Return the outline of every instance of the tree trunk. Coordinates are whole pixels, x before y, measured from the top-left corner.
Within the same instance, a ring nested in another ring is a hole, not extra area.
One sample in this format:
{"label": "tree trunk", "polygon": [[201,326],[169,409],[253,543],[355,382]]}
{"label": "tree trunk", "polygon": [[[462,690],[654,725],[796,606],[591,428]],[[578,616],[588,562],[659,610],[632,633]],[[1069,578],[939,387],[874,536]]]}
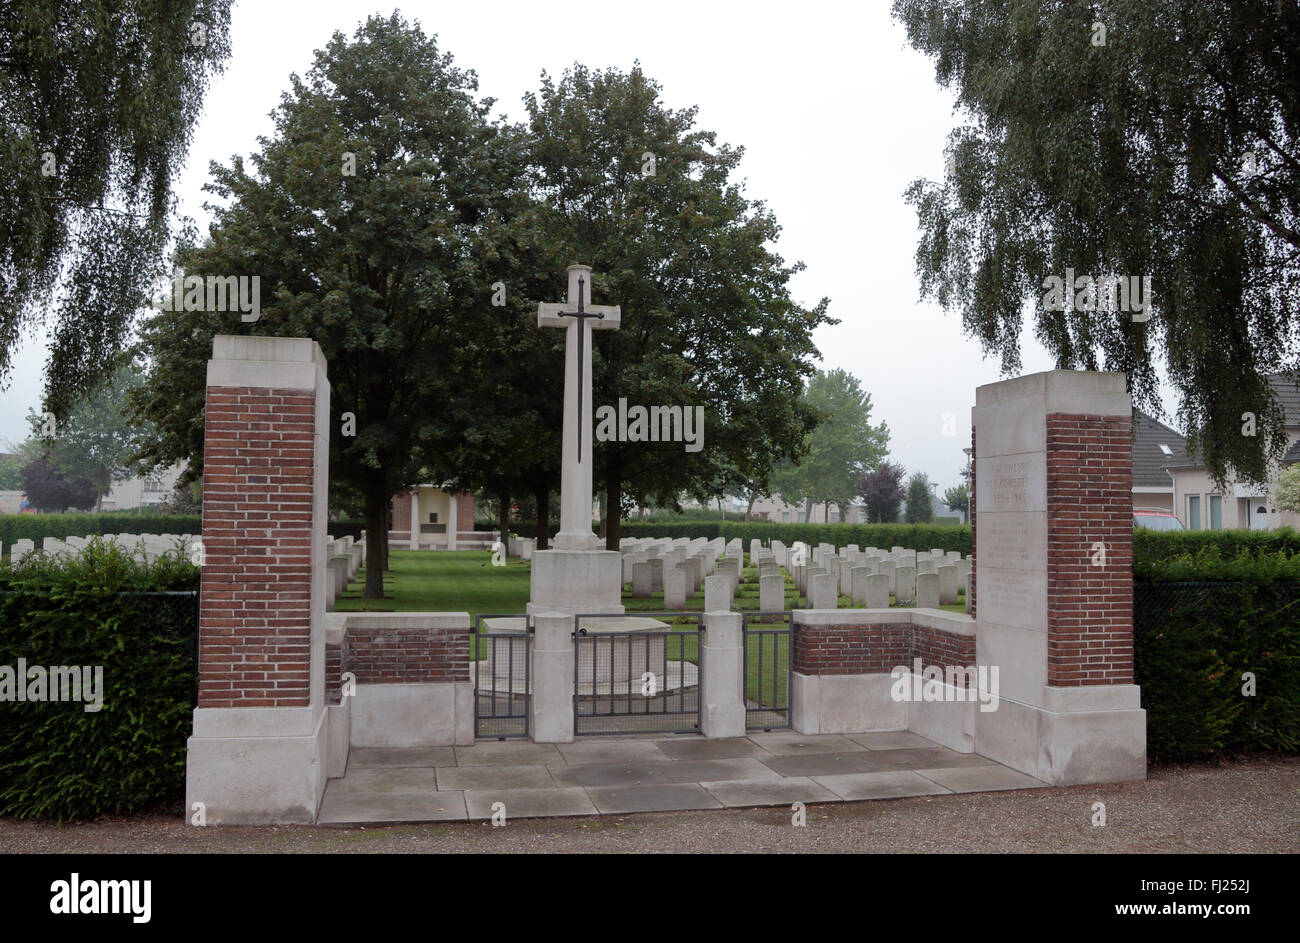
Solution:
{"label": "tree trunk", "polygon": [[607,494],[603,493],[598,496],[598,503],[600,520],[597,534],[599,538],[606,539],[607,534],[608,516],[608,505]]}
{"label": "tree trunk", "polygon": [[611,469],[607,475],[603,518],[606,522],[604,537],[606,550],[618,550],[621,513],[621,469]]}
{"label": "tree trunk", "polygon": [[[377,476],[375,480],[368,483],[365,498],[365,518],[367,535],[366,558],[366,578],[363,599],[383,599],[383,577],[387,561],[387,523],[389,506],[391,502],[382,476]],[[413,520],[412,527],[419,526]]]}
{"label": "tree trunk", "polygon": [[758,498],[757,492],[752,492],[749,497],[745,518],[746,522],[750,520],[752,515],[752,509]]}
{"label": "tree trunk", "polygon": [[500,540],[504,548],[503,556],[508,557],[509,529],[510,495],[504,492],[498,495],[498,499],[500,507],[499,514]]}
{"label": "tree trunk", "polygon": [[804,515],[806,524],[812,524],[811,515],[813,501],[811,495],[805,499],[805,506]]}
{"label": "tree trunk", "polygon": [[540,551],[549,549],[549,507],[550,495],[549,476],[541,475],[536,479],[533,493],[537,511],[537,522],[536,549]]}

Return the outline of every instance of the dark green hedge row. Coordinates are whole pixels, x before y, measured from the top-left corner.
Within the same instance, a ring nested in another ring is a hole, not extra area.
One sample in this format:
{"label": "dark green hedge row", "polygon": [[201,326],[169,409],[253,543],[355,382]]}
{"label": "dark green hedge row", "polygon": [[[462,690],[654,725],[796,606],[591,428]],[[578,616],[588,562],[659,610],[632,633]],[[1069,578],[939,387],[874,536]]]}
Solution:
{"label": "dark green hedge row", "polygon": [[[1261,567],[1261,560],[1244,555],[1227,564],[1212,553],[1199,560],[1186,559],[1165,565],[1161,577],[1192,577],[1135,582],[1134,607],[1135,682],[1141,686],[1143,707],[1147,710],[1148,756],[1153,759],[1186,760],[1237,752],[1273,751],[1288,752],[1300,749],[1300,567],[1280,554]],[[1199,579],[1195,576],[1233,574],[1233,579]],[[1247,687],[1253,675],[1253,694]]]}
{"label": "dark green hedge row", "polygon": [[201,517],[197,515],[168,515],[153,513],[106,512],[77,514],[0,514],[0,539],[6,552],[17,539],[32,539],[39,548],[44,537],[65,538],[71,536],[86,536],[117,533],[198,534],[201,529]]}
{"label": "dark green hedge row", "polygon": [[28,666],[102,666],[102,709],[87,713],[85,701],[6,701],[0,704],[0,815],[73,819],[139,811],[184,791],[186,745],[197,695],[196,647],[198,570],[186,560],[168,556],[149,566],[138,565],[119,549],[92,541],[82,554],[55,562],[39,556],[27,558],[16,568],[0,563],[0,664],[15,670],[21,657]]}
{"label": "dark green hedge row", "polygon": [[1253,556],[1282,552],[1288,555],[1300,554],[1300,532],[1288,527],[1270,531],[1232,530],[1206,531],[1155,531],[1144,528],[1135,529],[1134,542],[1135,562],[1162,560],[1195,555],[1214,547],[1224,559],[1236,558],[1243,551]]}

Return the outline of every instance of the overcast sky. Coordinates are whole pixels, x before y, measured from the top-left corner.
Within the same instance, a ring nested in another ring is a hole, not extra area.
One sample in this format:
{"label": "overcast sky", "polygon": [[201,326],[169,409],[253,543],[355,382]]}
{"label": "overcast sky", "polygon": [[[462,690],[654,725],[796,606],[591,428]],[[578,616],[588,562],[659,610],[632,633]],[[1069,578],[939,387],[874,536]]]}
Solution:
{"label": "overcast sky", "polygon": [[[838,325],[821,328],[814,337],[825,368],[844,368],[856,375],[873,398],[873,420],[889,423],[891,459],[928,474],[943,487],[959,483],[975,386],[999,379],[999,362],[982,358],[978,344],[963,335],[959,315],[919,301],[913,258],[918,236],[915,214],[901,194],[916,176],[941,177],[944,141],[957,120],[950,93],[936,86],[931,62],[906,44],[904,30],[890,18],[888,0],[825,3],[575,2],[478,2],[461,4],[405,2],[396,9],[439,37],[440,47],[479,75],[481,94],[497,98],[497,111],[515,120],[523,118],[522,94],[536,89],[542,69],[557,75],[577,60],[593,68],[629,69],[638,58],[645,72],[662,83],[664,104],[676,108],[698,105],[698,125],[747,150],[740,169],[749,198],[765,200],[784,229],[776,250],[788,261],[802,260],[808,268],[792,282],[796,300],[810,305],[828,295]],[[204,203],[209,161],[254,151],[292,71],[303,75],[335,29],[349,34],[371,13],[390,14],[394,8],[344,0],[237,2],[232,11],[232,57],[209,91],[177,191],[183,212],[207,226]],[[23,344],[9,388],[0,394],[0,442],[20,442],[28,430],[23,416],[38,406],[45,339],[34,335]],[[1052,360],[1027,330],[1021,347],[1024,373],[1052,369]],[[956,416],[957,436],[942,435],[945,413]]]}

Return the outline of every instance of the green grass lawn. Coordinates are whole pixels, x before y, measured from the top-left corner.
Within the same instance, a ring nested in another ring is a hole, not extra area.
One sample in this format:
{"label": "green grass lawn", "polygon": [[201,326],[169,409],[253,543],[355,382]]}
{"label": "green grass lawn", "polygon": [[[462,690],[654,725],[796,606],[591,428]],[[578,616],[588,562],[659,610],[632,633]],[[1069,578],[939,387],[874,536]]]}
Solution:
{"label": "green grass lawn", "polygon": [[467,611],[471,614],[523,613],[530,596],[530,565],[510,557],[504,567],[492,567],[490,551],[416,551],[390,550],[390,569],[384,578],[384,599],[368,600],[361,598],[365,577],[364,567],[359,571],[345,594],[336,601],[336,611],[403,612]]}

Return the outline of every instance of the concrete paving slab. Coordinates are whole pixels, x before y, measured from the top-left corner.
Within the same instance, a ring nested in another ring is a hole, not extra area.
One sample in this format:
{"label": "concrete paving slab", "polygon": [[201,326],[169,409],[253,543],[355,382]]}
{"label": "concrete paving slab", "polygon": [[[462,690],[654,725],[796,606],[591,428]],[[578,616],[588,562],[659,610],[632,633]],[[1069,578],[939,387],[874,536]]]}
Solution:
{"label": "concrete paving slab", "polygon": [[792,732],[751,734],[749,739],[773,755],[793,755],[817,753],[841,753],[861,751],[867,748],[844,736],[832,734],[816,735],[809,735]]}
{"label": "concrete paving slab", "polygon": [[555,745],[567,764],[662,763],[671,758],[659,748],[656,740],[587,740]]}
{"label": "concrete paving slab", "polygon": [[803,777],[790,777],[769,779],[711,782],[703,782],[699,784],[728,808],[753,806],[788,805],[795,802],[814,803],[840,801],[835,794],[810,779]]}
{"label": "concrete paving slab", "polygon": [[748,756],[763,757],[772,755],[748,738],[709,739],[691,737],[657,742],[660,749],[674,760],[694,760],[738,758]]}
{"label": "concrete paving slab", "polygon": [[901,730],[847,735],[848,739],[869,749],[880,750],[935,747],[940,745],[907,730]]}
{"label": "concrete paving slab", "polygon": [[814,754],[772,757],[761,760],[764,764],[782,776],[793,777],[805,776],[812,777],[841,774],[885,771],[888,767],[874,761],[871,750],[863,750],[859,752],[831,754]]}
{"label": "concrete paving slab", "polygon": [[352,747],[348,754],[348,768],[382,768],[454,766],[456,763],[453,747],[411,748],[366,747]]}
{"label": "concrete paving slab", "polygon": [[463,792],[349,792],[336,789],[336,780],[330,782],[326,790],[318,820],[319,824],[359,824],[434,821],[465,821],[468,816]]}
{"label": "concrete paving slab", "polygon": [[525,766],[493,766],[447,767],[436,770],[439,790],[505,790],[528,789],[554,789],[556,784],[545,766],[529,765]]}
{"label": "concrete paving slab", "polygon": [[328,788],[340,794],[381,793],[433,793],[437,787],[434,767],[422,768],[373,768],[349,769],[345,777],[328,781]]}
{"label": "concrete paving slab", "polygon": [[565,762],[555,745],[525,741],[495,741],[478,743],[472,746],[455,747],[456,765],[461,766],[552,765],[559,765]]}
{"label": "concrete paving slab", "polygon": [[593,764],[595,765],[557,766],[548,767],[551,776],[557,786],[599,787],[604,786],[631,786],[650,783],[668,783],[667,779],[661,771],[659,765],[643,764]]}
{"label": "concrete paving slab", "polygon": [[781,776],[752,756],[719,760],[681,760],[660,764],[656,767],[668,782],[688,782],[777,779]]}
{"label": "concrete paving slab", "polygon": [[657,784],[636,786],[591,787],[585,790],[601,814],[664,811],[673,811],[721,808],[722,804],[698,784]]}
{"label": "concrete paving slab", "polygon": [[872,760],[880,764],[880,769],[901,770],[913,770],[921,768],[951,768],[975,766],[997,765],[996,761],[974,754],[959,753],[942,747],[931,748],[870,751]]}
{"label": "concrete paving slab", "polygon": [[911,796],[943,794],[950,791],[935,782],[910,771],[889,771],[884,772],[860,773],[814,777],[813,781],[829,790],[842,799],[849,800],[895,798]]}
{"label": "concrete paving slab", "polygon": [[491,819],[493,806],[496,802],[504,803],[507,825],[511,819],[584,815],[594,815],[599,813],[584,789],[576,787],[566,788],[535,788],[492,790],[466,790],[465,797],[469,819]]}
{"label": "concrete paving slab", "polygon": [[962,768],[918,769],[917,773],[957,793],[1032,788],[1046,788],[1048,784],[1022,773],[1000,765]]}

